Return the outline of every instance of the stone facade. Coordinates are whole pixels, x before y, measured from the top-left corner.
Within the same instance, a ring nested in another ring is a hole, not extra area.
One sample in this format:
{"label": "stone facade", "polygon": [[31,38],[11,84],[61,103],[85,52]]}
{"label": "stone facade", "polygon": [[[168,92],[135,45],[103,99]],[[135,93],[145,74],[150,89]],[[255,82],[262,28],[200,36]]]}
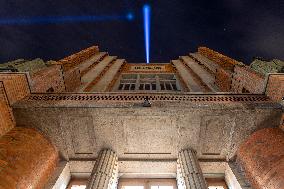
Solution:
{"label": "stone facade", "polygon": [[[283,125],[283,108],[279,102],[284,94],[283,74],[270,74],[266,76],[257,72],[237,61],[205,47],[200,47],[198,51],[163,64],[132,64],[100,51],[96,45],[61,60],[37,65],[28,62],[28,73],[14,72],[4,69],[7,73],[0,72],[0,168],[5,168],[6,172],[0,170],[1,187],[8,188],[42,188],[47,183],[57,183],[56,187],[68,182],[47,181],[51,174],[60,174],[58,170],[65,170],[64,175],[79,177],[90,178],[90,188],[102,188],[116,187],[117,178],[152,176],[158,178],[174,178],[178,175],[176,159],[180,158],[179,165],[189,165],[189,161],[182,161],[180,149],[196,149],[196,157],[194,161],[198,161],[204,176],[221,175],[227,178],[228,184],[240,187],[245,186],[242,180],[238,179],[234,170],[228,165],[233,163],[238,167],[244,166],[244,172],[257,189],[263,189],[266,183],[271,189],[283,187],[278,179],[283,177],[283,159],[275,153],[283,150],[282,131],[279,127],[279,123]],[[115,162],[120,168],[110,169],[102,165],[110,166],[109,162]],[[201,172],[184,169],[192,174],[201,176]],[[65,162],[64,166],[57,164],[59,158]],[[191,178],[186,175],[182,177],[191,183]],[[116,153],[109,152],[102,149],[113,149]],[[12,174],[17,180],[9,180]],[[23,61],[15,61],[14,66]],[[112,154],[104,157],[103,153]],[[62,167],[55,170],[55,166]]]}

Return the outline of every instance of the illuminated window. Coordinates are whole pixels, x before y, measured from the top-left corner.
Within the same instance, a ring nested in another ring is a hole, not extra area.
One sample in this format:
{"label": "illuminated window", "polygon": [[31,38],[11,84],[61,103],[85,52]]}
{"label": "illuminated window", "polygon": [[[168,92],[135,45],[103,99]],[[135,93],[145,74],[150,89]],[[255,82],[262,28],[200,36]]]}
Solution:
{"label": "illuminated window", "polygon": [[123,187],[121,188],[123,189],[144,189],[144,186],[125,186]]}
{"label": "illuminated window", "polygon": [[86,185],[73,185],[72,184],[71,189],[85,189],[86,187]]}
{"label": "illuminated window", "polygon": [[222,186],[209,186],[208,189],[224,189],[224,187]]}
{"label": "illuminated window", "polygon": [[177,187],[176,180],[174,179],[121,179],[119,180],[118,189],[177,189]]}
{"label": "illuminated window", "polygon": [[151,189],[173,189],[173,186],[151,186]]}
{"label": "illuminated window", "polygon": [[120,80],[118,85],[117,90],[128,91],[132,90],[153,91],[180,91],[180,88],[177,80],[174,74],[123,74]]}

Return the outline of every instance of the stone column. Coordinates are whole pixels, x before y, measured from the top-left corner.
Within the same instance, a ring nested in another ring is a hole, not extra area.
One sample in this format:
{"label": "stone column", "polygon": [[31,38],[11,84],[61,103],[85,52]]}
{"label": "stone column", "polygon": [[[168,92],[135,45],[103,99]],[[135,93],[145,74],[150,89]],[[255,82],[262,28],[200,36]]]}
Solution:
{"label": "stone column", "polygon": [[87,186],[87,189],[115,189],[117,188],[118,174],[118,158],[116,154],[116,153],[109,149],[106,149],[101,151],[97,159]]}
{"label": "stone column", "polygon": [[198,162],[195,151],[191,149],[187,149],[179,152],[178,156],[177,165],[177,181],[178,189],[207,189],[207,185]]}

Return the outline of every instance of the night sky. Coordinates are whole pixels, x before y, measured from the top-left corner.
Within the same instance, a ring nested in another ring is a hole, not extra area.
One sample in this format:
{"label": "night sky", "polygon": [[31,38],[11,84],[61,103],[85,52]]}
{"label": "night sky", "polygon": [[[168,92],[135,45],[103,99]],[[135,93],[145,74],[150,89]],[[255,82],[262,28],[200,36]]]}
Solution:
{"label": "night sky", "polygon": [[[284,0],[261,1],[251,0],[210,0],[206,1],[198,0],[156,0],[150,1],[118,0],[22,0],[0,0],[0,63],[19,58],[31,59],[39,57],[45,60],[56,60],[93,45],[99,45],[101,51],[107,51],[111,55],[116,55],[121,58],[125,58],[129,62],[145,62],[144,37],[143,27],[142,6],[146,3],[152,7],[151,22],[151,43],[150,62],[167,62],[181,55],[185,55],[190,52],[195,52],[198,46],[206,46],[245,63],[250,63],[255,56],[262,57],[268,59],[273,58],[284,59]],[[108,15],[116,15],[125,16],[130,13],[134,15],[134,19],[130,21],[126,19],[114,20],[79,22],[47,23],[12,24],[8,25],[2,22],[9,19],[60,16],[80,16],[93,15],[97,16]]]}

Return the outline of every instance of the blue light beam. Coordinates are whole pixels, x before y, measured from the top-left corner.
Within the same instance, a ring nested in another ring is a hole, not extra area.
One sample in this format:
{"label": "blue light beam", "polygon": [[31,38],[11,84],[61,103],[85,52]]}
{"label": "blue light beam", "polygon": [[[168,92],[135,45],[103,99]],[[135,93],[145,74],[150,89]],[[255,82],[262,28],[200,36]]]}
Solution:
{"label": "blue light beam", "polygon": [[146,58],[146,62],[147,64],[150,63],[150,23],[151,9],[149,5],[144,5],[143,8],[144,25],[144,34],[145,46]]}
{"label": "blue light beam", "polygon": [[123,20],[130,21],[134,19],[134,15],[131,13],[129,13],[125,15],[102,15],[98,16],[94,15],[72,16],[51,16],[33,17],[29,17],[9,18],[0,18],[0,25],[23,25],[42,24],[61,24],[65,23],[84,22],[88,22],[109,21],[114,21]]}

